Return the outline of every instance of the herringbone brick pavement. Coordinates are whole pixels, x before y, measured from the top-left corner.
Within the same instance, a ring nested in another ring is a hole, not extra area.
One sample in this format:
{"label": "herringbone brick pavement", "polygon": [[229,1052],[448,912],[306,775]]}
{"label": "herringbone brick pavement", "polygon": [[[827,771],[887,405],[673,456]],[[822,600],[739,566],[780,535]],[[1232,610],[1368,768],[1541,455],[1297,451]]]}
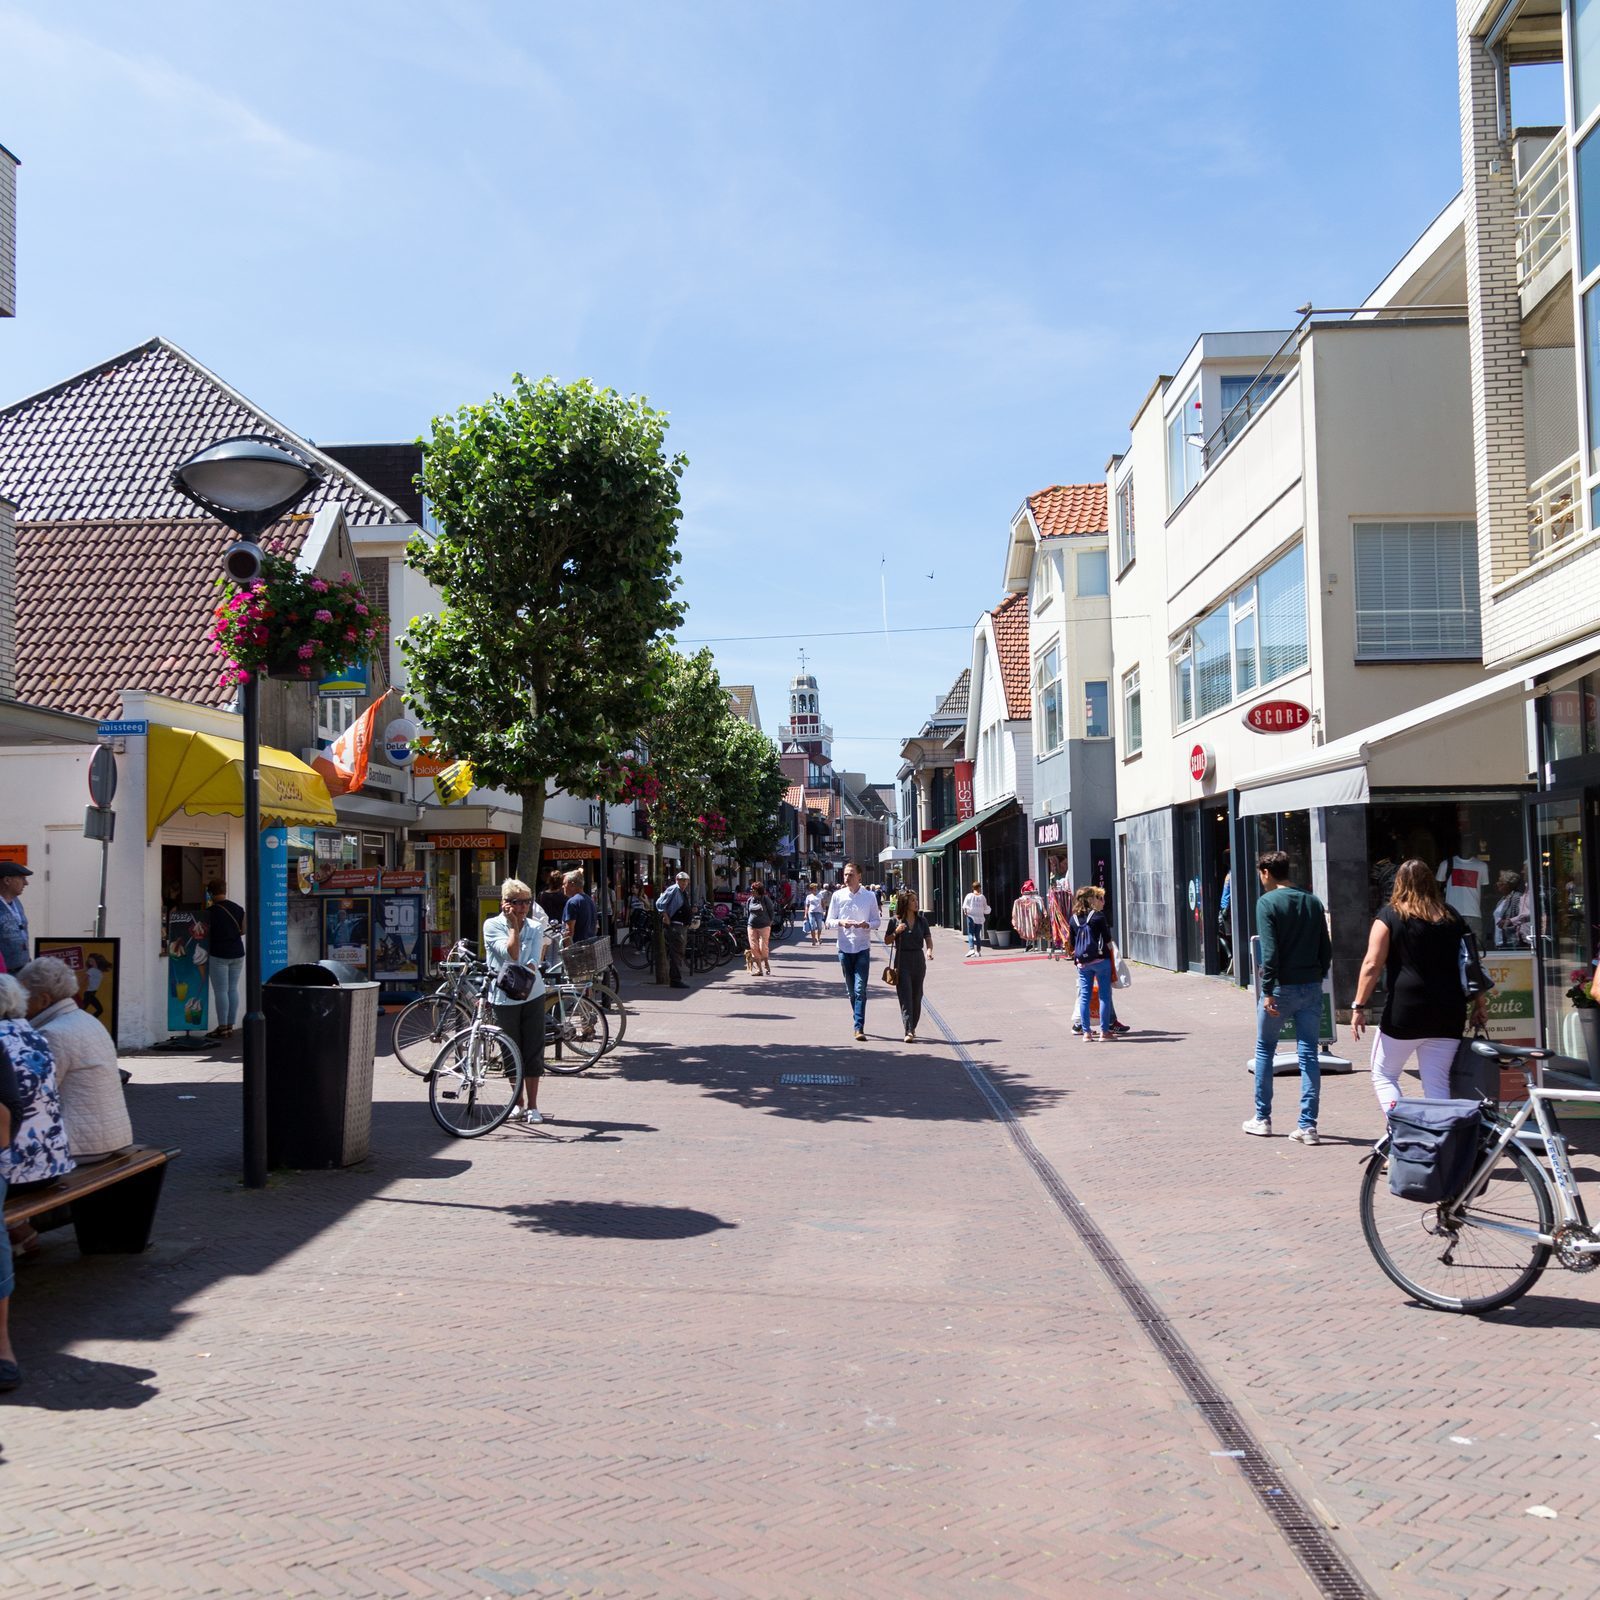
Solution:
{"label": "herringbone brick pavement", "polygon": [[[0,1412],[6,1467],[0,1570],[11,1593],[30,1596],[635,1596],[712,1597],[1311,1596],[1311,1585],[986,1110],[949,1048],[884,1038],[893,1000],[873,997],[874,1043],[853,1044],[832,954],[788,945],[765,983],[727,972],[687,994],[639,989],[640,1013],[608,1071],[546,1084],[553,1124],[461,1143],[436,1135],[418,1082],[381,1061],[372,1159],[350,1172],[279,1174],[262,1194],[237,1187],[239,1076],[233,1059],[135,1057],[130,1103],[140,1138],[181,1145],[151,1251],[141,1258],[81,1260],[64,1234],[22,1272],[13,1315],[28,1382]],[[1053,1059],[1018,1067],[998,1046],[978,1045],[1029,1117],[1067,1132],[1078,1122],[1077,1090]],[[844,1072],[862,1081],[830,1090],[780,1086],[788,1070]],[[961,974],[936,966],[992,1017],[988,974]]]}
{"label": "herringbone brick pavement", "polygon": [[[940,967],[934,1002],[977,1059],[1004,1075],[1026,1113],[1031,1135],[1282,1460],[1293,1465],[1388,1594],[1399,1597],[1568,1597],[1600,1594],[1600,1548],[1592,1533],[1600,1508],[1600,1278],[1549,1270],[1523,1302],[1484,1318],[1460,1318],[1415,1307],[1381,1275],[1364,1244],[1356,1208],[1362,1158],[1383,1129],[1367,1070],[1367,1042],[1339,1041],[1358,1071],[1323,1081],[1320,1147],[1306,1149],[1284,1137],[1298,1114],[1299,1077],[1276,1079],[1274,1139],[1247,1138],[1239,1126],[1251,1113],[1251,997],[1219,981],[1140,968],[1116,1010],[1136,1028],[1128,1039],[1090,1046],[1069,1036],[1074,969],[1041,961]],[[1567,1127],[1581,1149],[1600,1149],[1600,1123],[1573,1121]],[[1600,1179],[1593,1154],[1575,1163],[1585,1185]]]}

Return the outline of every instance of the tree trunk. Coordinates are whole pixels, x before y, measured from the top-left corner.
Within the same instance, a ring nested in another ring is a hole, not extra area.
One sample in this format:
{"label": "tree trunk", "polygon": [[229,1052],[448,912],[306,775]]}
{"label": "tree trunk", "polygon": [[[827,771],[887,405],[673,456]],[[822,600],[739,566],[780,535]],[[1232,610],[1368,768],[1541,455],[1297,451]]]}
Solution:
{"label": "tree trunk", "polygon": [[[664,922],[658,917],[655,930],[655,983],[666,984],[669,980],[669,973]],[[653,828],[654,862],[652,885],[655,894],[658,898],[665,890],[666,886],[663,881],[664,861],[662,842],[658,833]]]}
{"label": "tree trunk", "polygon": [[541,782],[536,788],[519,790],[522,807],[518,854],[517,874],[537,893],[540,887],[540,853],[546,804],[546,786]]}

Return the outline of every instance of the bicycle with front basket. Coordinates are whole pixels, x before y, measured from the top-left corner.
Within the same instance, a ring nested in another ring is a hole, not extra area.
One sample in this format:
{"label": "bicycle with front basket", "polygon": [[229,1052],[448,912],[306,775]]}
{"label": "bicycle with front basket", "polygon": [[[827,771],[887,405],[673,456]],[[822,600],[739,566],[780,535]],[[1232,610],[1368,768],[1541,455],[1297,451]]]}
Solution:
{"label": "bicycle with front basket", "polygon": [[525,1069],[518,1046],[509,1034],[496,1025],[488,996],[494,978],[485,964],[476,963],[467,980],[475,986],[475,1004],[469,1024],[443,1041],[428,1074],[430,1111],[441,1129],[456,1137],[475,1139],[501,1126],[519,1102]]}
{"label": "bicycle with front basket", "polygon": [[[1568,1270],[1582,1273],[1600,1266],[1600,1237],[1590,1224],[1553,1105],[1562,1101],[1600,1105],[1600,1092],[1535,1086],[1533,1065],[1552,1053],[1477,1039],[1474,1052],[1501,1065],[1522,1069],[1528,1097],[1510,1116],[1485,1099],[1476,1165],[1458,1194],[1433,1206],[1391,1196],[1387,1184],[1389,1137],[1385,1136],[1368,1159],[1359,1197],[1363,1234],[1379,1266],[1392,1281],[1424,1305],[1453,1312],[1482,1313],[1510,1303],[1531,1289],[1553,1256]],[[1543,1146],[1544,1162],[1536,1158],[1532,1146]]]}

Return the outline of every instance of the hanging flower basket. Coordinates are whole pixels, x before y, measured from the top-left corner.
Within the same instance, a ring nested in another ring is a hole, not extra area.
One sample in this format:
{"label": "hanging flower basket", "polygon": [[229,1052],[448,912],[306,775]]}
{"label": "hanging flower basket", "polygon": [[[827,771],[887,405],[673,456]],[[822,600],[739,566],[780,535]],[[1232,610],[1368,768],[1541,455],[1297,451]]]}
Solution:
{"label": "hanging flower basket", "polygon": [[354,576],[345,572],[334,582],[304,571],[283,556],[266,555],[259,579],[243,588],[225,579],[218,581],[225,597],[215,610],[210,635],[212,652],[222,657],[223,668],[218,681],[225,686],[247,681],[255,673],[306,681],[367,661],[384,629],[383,618],[373,615]]}

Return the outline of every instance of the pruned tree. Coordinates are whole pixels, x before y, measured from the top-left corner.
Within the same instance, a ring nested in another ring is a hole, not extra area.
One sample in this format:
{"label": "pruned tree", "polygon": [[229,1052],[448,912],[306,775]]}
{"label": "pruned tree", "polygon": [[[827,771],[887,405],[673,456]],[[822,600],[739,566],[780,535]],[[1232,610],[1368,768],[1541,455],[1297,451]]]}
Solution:
{"label": "pruned tree", "polygon": [[625,397],[584,380],[564,385],[549,377],[532,384],[516,374],[509,393],[434,420],[419,482],[439,521],[440,532],[413,536],[407,562],[441,592],[441,614],[413,618],[399,644],[409,673],[407,699],[449,756],[471,762],[476,782],[517,793],[522,803],[519,865],[525,876],[537,869],[548,785],[583,793],[599,792],[620,751],[642,731],[658,693],[663,659],[657,643],[683,616],[674,594],[683,456],[665,452],[666,417],[638,397]]}

